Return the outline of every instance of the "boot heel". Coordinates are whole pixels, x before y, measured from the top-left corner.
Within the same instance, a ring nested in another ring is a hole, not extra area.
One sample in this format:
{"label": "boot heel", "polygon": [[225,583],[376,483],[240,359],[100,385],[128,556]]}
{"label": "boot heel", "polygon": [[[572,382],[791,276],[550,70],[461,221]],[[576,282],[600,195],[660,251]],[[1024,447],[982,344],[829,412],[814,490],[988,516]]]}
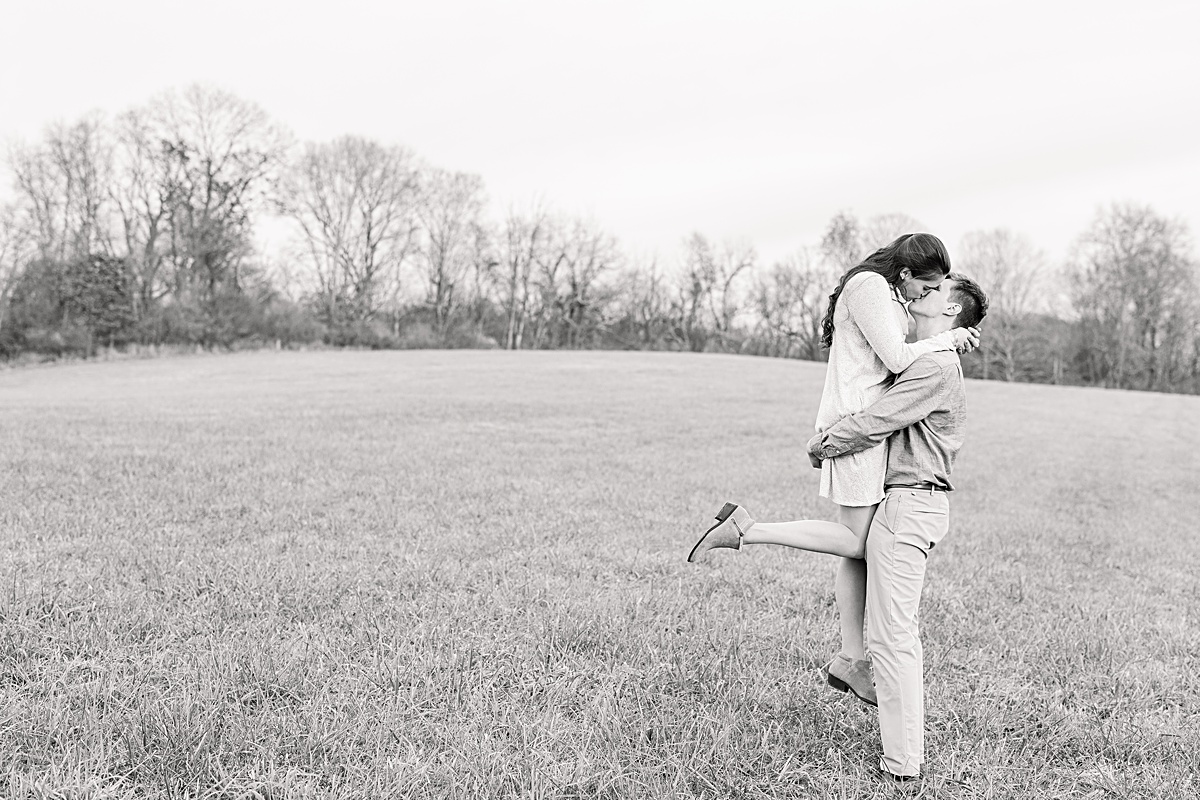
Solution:
{"label": "boot heel", "polygon": [[829,685],[835,689],[844,692],[849,690],[849,685],[840,679],[832,675],[827,673],[826,677]]}
{"label": "boot heel", "polygon": [[737,509],[737,505],[732,503],[727,502],[718,513],[715,518],[719,522],[717,523],[723,522]]}

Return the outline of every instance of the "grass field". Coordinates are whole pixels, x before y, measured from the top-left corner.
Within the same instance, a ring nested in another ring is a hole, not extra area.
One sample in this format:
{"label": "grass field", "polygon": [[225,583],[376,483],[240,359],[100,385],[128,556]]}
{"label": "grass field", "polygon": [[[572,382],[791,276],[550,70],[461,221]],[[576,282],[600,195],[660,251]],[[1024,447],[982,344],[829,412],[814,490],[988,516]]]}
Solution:
{"label": "grass field", "polygon": [[791,361],[673,354],[447,352],[246,354],[87,364],[0,372],[0,796],[15,798],[267,797],[272,798],[688,797],[1195,798],[1200,792],[1200,524],[1200,398],[978,382],[969,383],[969,437],[957,468],[951,533],[931,561],[922,614],[927,684],[927,772],[921,783],[895,788],[876,779],[877,725],[871,709],[824,687],[815,669],[835,652],[834,558],[768,548],[714,554],[697,566],[683,560],[696,535],[725,500],[741,501],[761,520],[831,515],[803,452],[819,397],[824,366]]}

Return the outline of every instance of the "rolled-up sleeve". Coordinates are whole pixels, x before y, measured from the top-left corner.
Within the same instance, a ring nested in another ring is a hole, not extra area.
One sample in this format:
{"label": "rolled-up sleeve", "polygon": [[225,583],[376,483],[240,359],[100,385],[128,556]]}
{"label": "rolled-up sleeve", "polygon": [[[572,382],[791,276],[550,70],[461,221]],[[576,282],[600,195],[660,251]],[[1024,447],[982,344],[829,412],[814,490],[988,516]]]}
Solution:
{"label": "rolled-up sleeve", "polygon": [[881,443],[893,433],[920,421],[937,409],[944,389],[944,368],[931,358],[918,358],[910,367],[902,372],[885,394],[861,412],[845,417],[809,440],[809,452],[821,459],[832,458],[865,450]]}

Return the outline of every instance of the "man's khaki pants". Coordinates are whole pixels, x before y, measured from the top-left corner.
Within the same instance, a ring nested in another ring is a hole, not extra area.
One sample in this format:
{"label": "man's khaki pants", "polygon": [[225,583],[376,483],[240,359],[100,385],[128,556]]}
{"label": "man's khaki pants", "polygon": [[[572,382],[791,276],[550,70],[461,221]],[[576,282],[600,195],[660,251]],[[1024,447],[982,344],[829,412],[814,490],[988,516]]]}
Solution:
{"label": "man's khaki pants", "polygon": [[918,625],[918,611],[928,553],[948,532],[949,508],[947,493],[929,490],[897,489],[888,491],[874,517],[867,540],[867,642],[873,663],[883,752],[881,767],[894,775],[918,775],[923,761],[923,660]]}

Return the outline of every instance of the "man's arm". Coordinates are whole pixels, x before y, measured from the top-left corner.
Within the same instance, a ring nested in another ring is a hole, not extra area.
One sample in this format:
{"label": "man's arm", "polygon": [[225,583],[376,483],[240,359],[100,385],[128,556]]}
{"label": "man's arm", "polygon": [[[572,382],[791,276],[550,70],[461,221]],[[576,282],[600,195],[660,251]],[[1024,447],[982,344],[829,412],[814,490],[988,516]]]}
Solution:
{"label": "man's arm", "polygon": [[894,384],[877,400],[861,412],[843,418],[829,428],[813,437],[808,444],[810,459],[816,460],[836,457],[865,450],[886,440],[891,434],[923,419],[937,409],[944,387],[944,368],[931,358],[922,357],[898,375]]}

